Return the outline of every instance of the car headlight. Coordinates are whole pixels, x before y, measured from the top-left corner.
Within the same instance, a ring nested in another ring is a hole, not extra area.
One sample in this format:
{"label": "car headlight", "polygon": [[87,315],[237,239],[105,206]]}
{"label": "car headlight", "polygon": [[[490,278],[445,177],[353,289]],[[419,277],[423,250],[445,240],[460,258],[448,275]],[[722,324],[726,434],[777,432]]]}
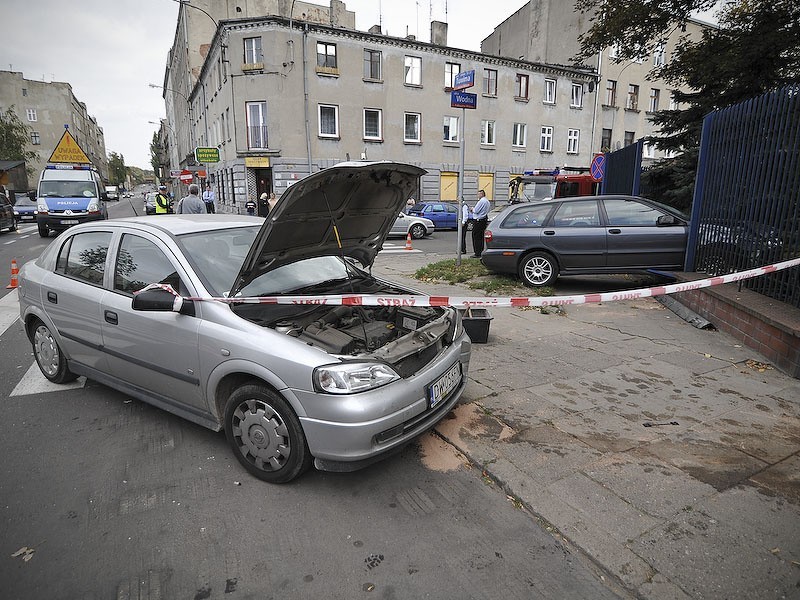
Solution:
{"label": "car headlight", "polygon": [[87,211],[91,213],[92,212],[98,212],[99,210],[99,205],[97,201],[95,200],[91,200],[88,205],[87,207]]}
{"label": "car headlight", "polygon": [[347,394],[361,392],[377,388],[401,378],[390,366],[381,363],[347,362],[315,368],[313,375],[313,380],[315,387],[318,391],[334,394]]}

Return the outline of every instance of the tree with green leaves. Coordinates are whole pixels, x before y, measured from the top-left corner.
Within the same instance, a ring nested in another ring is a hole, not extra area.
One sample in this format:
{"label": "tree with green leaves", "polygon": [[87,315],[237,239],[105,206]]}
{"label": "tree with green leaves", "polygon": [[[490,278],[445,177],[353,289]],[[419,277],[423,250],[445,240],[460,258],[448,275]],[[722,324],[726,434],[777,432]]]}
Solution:
{"label": "tree with green leaves", "polygon": [[[718,14],[719,27],[706,29],[699,41],[683,37],[665,66],[653,69],[652,75],[663,79],[675,87],[690,90],[674,92],[680,109],[658,111],[651,119],[659,128],[659,133],[648,140],[658,148],[679,153],[675,158],[660,160],[643,175],[643,182],[650,190],[651,195],[684,210],[691,205],[703,118],[708,113],[780,88],[800,78],[800,8],[796,0],[734,0],[725,4]],[[709,9],[715,4],[714,0],[675,0],[668,2],[637,0],[616,4],[601,0],[578,0],[576,7],[592,15],[592,26],[581,38],[580,60],[616,43],[621,59],[633,60],[648,55],[675,29],[680,29],[695,11]]]}
{"label": "tree with green leaves", "polygon": [[39,156],[37,152],[27,150],[27,145],[29,141],[32,128],[21,121],[15,111],[13,105],[4,112],[0,112],[0,160],[20,160],[25,161],[28,174],[33,175],[31,163],[39,161]]}
{"label": "tree with green leaves", "polygon": [[123,155],[117,153],[113,151],[109,153],[108,158],[109,180],[111,184],[116,185],[123,184],[126,180],[127,171],[125,165]]}
{"label": "tree with green leaves", "polygon": [[160,172],[160,165],[161,147],[158,133],[156,130],[153,135],[150,145],[151,163],[153,170],[157,177],[159,176]]}

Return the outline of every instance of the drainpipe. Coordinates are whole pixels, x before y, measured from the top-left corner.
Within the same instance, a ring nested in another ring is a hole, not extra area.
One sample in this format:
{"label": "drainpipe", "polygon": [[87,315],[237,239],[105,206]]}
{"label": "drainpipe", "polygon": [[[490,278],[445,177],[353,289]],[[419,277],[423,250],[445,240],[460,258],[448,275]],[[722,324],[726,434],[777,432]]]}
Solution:
{"label": "drainpipe", "polygon": [[309,103],[308,80],[307,40],[308,32],[308,27],[307,22],[304,22],[303,27],[302,53],[303,71],[304,103],[304,112],[305,124],[308,170],[308,174],[312,175],[312,160],[310,130]]}

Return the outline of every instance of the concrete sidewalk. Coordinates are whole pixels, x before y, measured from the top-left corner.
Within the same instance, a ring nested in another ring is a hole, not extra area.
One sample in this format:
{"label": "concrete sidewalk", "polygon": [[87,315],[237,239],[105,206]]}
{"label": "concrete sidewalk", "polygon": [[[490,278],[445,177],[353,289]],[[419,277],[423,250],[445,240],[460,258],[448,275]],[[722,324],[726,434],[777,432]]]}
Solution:
{"label": "concrete sidewalk", "polygon": [[[800,382],[765,364],[765,359],[721,332],[695,329],[651,298],[602,304],[578,305],[547,313],[534,309],[492,308],[488,344],[474,344],[469,384],[462,403],[437,428],[438,433],[531,511],[555,535],[577,547],[636,597],[652,599],[800,598]],[[410,277],[417,268],[444,257],[420,255],[378,257],[373,272],[432,295],[483,295],[461,286],[425,284]]]}

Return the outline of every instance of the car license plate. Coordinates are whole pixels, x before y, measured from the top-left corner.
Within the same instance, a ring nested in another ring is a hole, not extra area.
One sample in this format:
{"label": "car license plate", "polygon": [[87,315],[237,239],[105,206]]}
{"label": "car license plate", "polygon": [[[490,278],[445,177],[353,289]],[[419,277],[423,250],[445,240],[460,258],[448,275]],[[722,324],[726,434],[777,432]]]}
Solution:
{"label": "car license plate", "polygon": [[448,397],[453,390],[457,388],[461,381],[461,367],[460,362],[456,362],[448,371],[428,387],[428,397],[430,409],[436,407],[440,402]]}
{"label": "car license plate", "polygon": [[20,217],[20,220],[25,220],[23,221],[32,220],[30,221],[34,220],[34,216],[32,215],[24,215]]}
{"label": "car license plate", "polygon": [[80,222],[77,220],[62,220],[59,222],[63,225],[76,225]]}

